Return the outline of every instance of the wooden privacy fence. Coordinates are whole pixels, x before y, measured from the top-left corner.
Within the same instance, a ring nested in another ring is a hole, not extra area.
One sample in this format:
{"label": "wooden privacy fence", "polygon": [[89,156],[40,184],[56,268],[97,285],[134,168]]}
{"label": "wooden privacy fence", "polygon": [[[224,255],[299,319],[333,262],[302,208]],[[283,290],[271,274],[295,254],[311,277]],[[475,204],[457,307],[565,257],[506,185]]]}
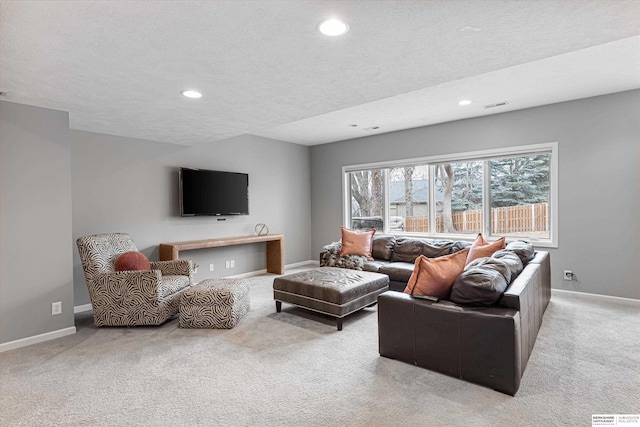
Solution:
{"label": "wooden privacy fence", "polygon": [[[549,230],[549,203],[539,203],[527,205],[491,208],[492,222],[491,228],[493,233],[513,233],[545,231]],[[482,232],[482,220],[483,214],[481,210],[452,212],[453,225],[456,231],[471,232]],[[428,232],[428,217],[423,216],[419,217],[405,217],[405,232]],[[436,217],[436,232],[444,232],[444,215],[439,213]]]}
{"label": "wooden privacy fence", "polygon": [[492,231],[496,233],[509,233],[546,231],[549,230],[549,203],[539,203],[535,204],[496,208],[492,209]]}

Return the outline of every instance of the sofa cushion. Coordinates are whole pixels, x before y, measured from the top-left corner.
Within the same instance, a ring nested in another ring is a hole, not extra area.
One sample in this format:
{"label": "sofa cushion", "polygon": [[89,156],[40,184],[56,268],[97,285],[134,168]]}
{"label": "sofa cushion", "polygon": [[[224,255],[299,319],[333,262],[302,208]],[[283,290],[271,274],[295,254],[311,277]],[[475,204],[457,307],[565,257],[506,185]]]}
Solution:
{"label": "sofa cushion", "polygon": [[495,252],[491,257],[500,260],[508,265],[511,272],[511,277],[509,283],[515,279],[518,274],[523,271],[523,265],[520,259],[516,253],[510,250],[504,249]]}
{"label": "sofa cushion", "polygon": [[455,243],[449,240],[437,240],[419,239],[408,237],[402,237],[397,239],[391,257],[391,261],[396,262],[409,262],[413,264],[420,255],[423,255],[430,258],[436,258],[440,256],[452,254]]}
{"label": "sofa cushion", "polygon": [[450,253],[454,253],[466,248],[470,248],[473,244],[471,242],[461,241],[455,241],[452,246],[450,250]]}
{"label": "sofa cushion", "polygon": [[189,276],[179,275],[163,275],[160,285],[158,287],[158,293],[161,298],[165,298],[190,286]]}
{"label": "sofa cushion", "polygon": [[394,249],[391,259],[392,262],[405,262],[413,264],[418,256],[422,255],[424,240],[420,239],[403,237],[396,239],[396,243]]}
{"label": "sofa cushion", "polygon": [[409,280],[412,274],[414,269],[414,263],[396,262],[390,262],[380,267],[380,269],[376,272],[388,275],[391,281],[402,282],[406,284]]}
{"label": "sofa cushion", "polygon": [[454,245],[454,241],[438,240],[432,240],[406,237],[404,238],[398,238],[393,249],[393,253],[391,257],[391,261],[396,262],[405,262],[414,263],[418,256],[422,255],[433,258],[450,254]]}
{"label": "sofa cushion", "polygon": [[454,281],[463,271],[468,253],[467,248],[456,253],[436,258],[429,258],[423,255],[417,258],[415,262],[414,270],[409,280],[404,292],[409,294],[434,296],[444,300],[448,299],[451,291],[451,287]]}
{"label": "sofa cushion", "polygon": [[390,263],[389,261],[379,260],[374,259],[373,261],[365,261],[362,267],[363,272],[364,271],[375,272],[379,272],[380,269]]}
{"label": "sofa cushion", "polygon": [[340,256],[353,255],[365,256],[367,259],[372,260],[371,252],[372,248],[372,239],[376,229],[360,232],[351,230],[341,227],[342,241]]}
{"label": "sofa cushion", "polygon": [[458,304],[476,306],[492,306],[497,302],[507,287],[507,282],[504,277],[499,271],[483,267],[475,267],[466,270],[456,278],[451,290],[450,300]]}
{"label": "sofa cushion", "polygon": [[511,269],[506,261],[498,258],[486,257],[478,258],[474,260],[470,263],[465,266],[465,271],[474,268],[484,268],[494,270],[499,272],[505,279],[507,283],[511,283]]}
{"label": "sofa cushion", "polygon": [[434,258],[442,256],[451,254],[454,243],[453,241],[441,240],[424,240],[422,246],[422,255],[430,258]]}
{"label": "sofa cushion", "polygon": [[389,261],[391,259],[396,241],[395,236],[381,235],[379,236],[374,236],[372,244],[372,250],[371,255],[374,259],[381,260]]}
{"label": "sofa cushion", "polygon": [[480,232],[476,239],[473,243],[469,251],[468,256],[466,263],[468,264],[475,259],[485,257],[489,257],[495,252],[501,249],[505,249],[505,239],[506,238],[502,237],[494,242],[490,243],[484,239],[484,238]]}
{"label": "sofa cushion", "polygon": [[516,241],[509,243],[505,248],[514,252],[519,257],[523,264],[526,264],[533,259],[535,252],[532,244],[528,242],[524,241]]}

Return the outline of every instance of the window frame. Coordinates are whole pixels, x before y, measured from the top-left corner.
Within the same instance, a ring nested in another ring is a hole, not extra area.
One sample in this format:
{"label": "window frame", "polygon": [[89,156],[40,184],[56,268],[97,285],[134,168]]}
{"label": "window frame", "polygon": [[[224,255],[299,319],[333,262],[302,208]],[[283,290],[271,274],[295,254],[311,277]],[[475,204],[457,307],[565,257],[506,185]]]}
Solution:
{"label": "window frame", "polygon": [[[491,234],[491,181],[489,161],[499,158],[523,156],[539,154],[550,154],[549,187],[549,238],[523,237],[538,247],[558,248],[558,141],[552,142],[467,152],[398,160],[342,166],[342,199],[343,225],[349,229],[351,221],[351,197],[349,183],[349,173],[369,169],[383,169],[384,185],[383,192],[384,196],[384,230],[379,230],[385,234],[391,234],[399,236],[408,236],[423,237],[432,239],[471,240],[475,239],[475,235],[451,233],[436,233],[435,164],[450,163],[469,161],[483,161],[483,181],[482,198],[483,220],[482,233],[489,238],[496,238],[503,237]],[[407,232],[401,233],[389,231],[389,175],[388,170],[395,167],[429,165],[429,192],[428,196],[429,204],[429,233],[415,233]],[[506,237],[507,241],[519,240],[515,237]]]}

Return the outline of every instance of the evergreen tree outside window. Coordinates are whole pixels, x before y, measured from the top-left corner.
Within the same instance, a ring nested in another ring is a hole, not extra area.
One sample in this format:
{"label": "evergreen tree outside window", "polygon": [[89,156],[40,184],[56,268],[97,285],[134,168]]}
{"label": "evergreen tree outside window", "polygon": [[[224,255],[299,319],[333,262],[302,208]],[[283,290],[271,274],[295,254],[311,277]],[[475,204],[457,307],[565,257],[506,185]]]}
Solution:
{"label": "evergreen tree outside window", "polygon": [[503,236],[549,238],[549,217],[548,213],[550,198],[550,154],[540,154],[536,155],[504,158],[490,161],[491,185],[490,191],[491,203],[491,229],[493,234]]}

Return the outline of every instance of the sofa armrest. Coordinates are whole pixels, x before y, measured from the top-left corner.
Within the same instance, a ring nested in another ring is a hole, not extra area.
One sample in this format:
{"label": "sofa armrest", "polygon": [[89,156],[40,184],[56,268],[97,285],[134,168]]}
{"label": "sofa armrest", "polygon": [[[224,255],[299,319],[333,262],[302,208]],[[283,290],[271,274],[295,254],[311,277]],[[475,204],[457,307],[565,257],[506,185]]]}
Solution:
{"label": "sofa armrest", "polygon": [[89,289],[92,305],[100,304],[111,305],[115,300],[124,301],[140,299],[141,295],[144,299],[155,300],[159,299],[158,286],[161,281],[161,274],[159,270],[147,270],[145,271],[125,271],[110,273],[104,273],[96,274],[90,284]]}
{"label": "sofa armrest", "polygon": [[545,251],[537,251],[533,259],[526,264],[523,270],[513,281],[505,291],[498,303],[499,306],[519,310],[527,310],[529,306],[533,304],[532,298],[536,297],[539,301],[535,304],[542,308],[542,314],[547,306],[551,296],[550,262],[549,253]]}
{"label": "sofa armrest", "polygon": [[412,301],[413,299],[410,295],[395,291],[386,291],[378,296],[378,319],[379,351],[380,355],[408,363],[415,364],[415,357],[414,338],[415,334],[414,325],[414,313]]}
{"label": "sofa armrest", "polygon": [[189,276],[189,281],[190,285],[193,284],[193,261],[184,259],[180,259],[178,260],[158,261],[154,261],[150,262],[152,270],[160,270],[162,275],[180,275]]}
{"label": "sofa armrest", "polygon": [[483,385],[511,395],[515,394],[518,389],[522,372],[521,359],[520,316],[517,310],[500,307],[463,307],[446,301],[438,302],[416,299],[407,294],[393,291],[387,291],[378,297],[379,355],[396,359],[438,372]]}
{"label": "sofa armrest", "polygon": [[520,312],[521,330],[520,336],[522,349],[520,362],[524,371],[530,355],[533,350],[537,336],[543,320],[543,316],[551,298],[550,260],[548,251],[539,251],[510,285],[497,303],[501,307],[515,309]]}

